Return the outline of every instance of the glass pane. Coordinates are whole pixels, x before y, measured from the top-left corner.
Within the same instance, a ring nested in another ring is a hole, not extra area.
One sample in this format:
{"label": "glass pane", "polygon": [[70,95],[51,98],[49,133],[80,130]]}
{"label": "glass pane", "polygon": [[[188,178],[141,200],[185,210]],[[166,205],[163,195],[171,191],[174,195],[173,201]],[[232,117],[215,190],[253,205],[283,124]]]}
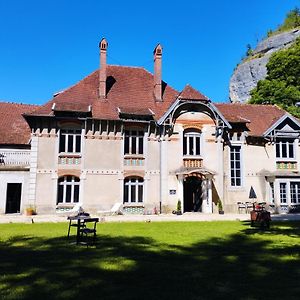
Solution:
{"label": "glass pane", "polygon": [[235,182],[234,178],[231,178],[231,186],[235,186]]}
{"label": "glass pane", "polygon": [[59,146],[59,152],[65,152],[65,135],[61,135],[60,137]]}
{"label": "glass pane", "polygon": [[71,202],[71,185],[67,185],[66,188],[66,202],[69,203]]}
{"label": "glass pane", "polygon": [[125,136],[124,149],[124,154],[129,154],[129,137],[127,136]]}
{"label": "glass pane", "polygon": [[131,151],[132,149],[131,154],[137,154],[136,151],[136,137],[132,137],[132,147]]}
{"label": "glass pane", "polygon": [[79,185],[75,185],[74,188],[74,200],[73,201],[77,203],[78,201],[79,203]]}
{"label": "glass pane", "polygon": [[287,145],[284,141],[282,144],[282,158],[286,158],[287,156]]}
{"label": "glass pane", "polygon": [[143,137],[139,137],[139,153],[137,154],[143,154]]}
{"label": "glass pane", "polygon": [[280,144],[278,143],[276,143],[276,157],[279,158],[280,158]]}
{"label": "glass pane", "polygon": [[67,182],[71,182],[72,181],[72,177],[74,176],[66,176],[66,180]]}
{"label": "glass pane", "polygon": [[291,143],[289,143],[289,158],[294,158],[293,144]]}
{"label": "glass pane", "polygon": [[57,201],[57,203],[62,203],[63,201],[63,187],[62,185],[58,185]]}
{"label": "glass pane", "polygon": [[140,185],[138,187],[138,202],[143,202],[143,187],[144,186]]}
{"label": "glass pane", "polygon": [[131,202],[136,202],[136,187],[137,186],[133,185],[131,187]]}
{"label": "glass pane", "polygon": [[129,189],[128,185],[124,185],[124,192],[123,199],[124,203],[127,202],[128,202],[128,187]]}
{"label": "glass pane", "polygon": [[124,147],[124,154],[129,154],[129,137],[127,136],[125,136]]}
{"label": "glass pane", "polygon": [[194,154],[193,143],[193,138],[192,137],[188,137],[189,143],[189,153],[187,154],[192,155]]}
{"label": "glass pane", "polygon": [[76,152],[79,153],[81,152],[81,136],[78,136],[77,134],[76,139]]}
{"label": "glass pane", "polygon": [[241,180],[242,179],[238,178],[236,180],[236,186],[241,186]]}
{"label": "glass pane", "polygon": [[72,153],[73,151],[73,135],[68,135],[68,147],[67,152]]}
{"label": "glass pane", "polygon": [[183,155],[186,155],[187,153],[187,138],[188,137],[184,136],[183,141]]}
{"label": "glass pane", "polygon": [[196,155],[200,155],[200,137],[196,137]]}

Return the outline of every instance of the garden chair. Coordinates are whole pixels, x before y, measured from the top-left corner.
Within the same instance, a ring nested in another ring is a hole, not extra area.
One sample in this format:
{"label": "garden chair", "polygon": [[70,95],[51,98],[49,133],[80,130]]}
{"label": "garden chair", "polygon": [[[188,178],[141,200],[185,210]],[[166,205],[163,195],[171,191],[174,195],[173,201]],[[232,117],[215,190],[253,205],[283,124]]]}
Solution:
{"label": "garden chair", "polygon": [[110,210],[104,211],[98,211],[97,213],[101,215],[116,215],[123,214],[122,210],[123,206],[124,205],[120,202],[116,203],[115,203]]}
{"label": "garden chair", "polygon": [[242,210],[244,210],[246,214],[247,211],[246,210],[246,204],[242,202],[237,202],[238,207],[238,211],[240,214]]}
{"label": "garden chair", "polygon": [[[96,235],[97,231],[96,228],[98,221],[99,223],[99,218],[89,218],[84,220],[84,225],[83,227],[79,229],[81,240],[82,242],[88,246],[90,244],[88,240],[89,235],[92,235],[92,243],[95,244],[96,239]],[[84,240],[83,237],[83,236],[85,236]],[[82,241],[85,240],[85,242]]]}

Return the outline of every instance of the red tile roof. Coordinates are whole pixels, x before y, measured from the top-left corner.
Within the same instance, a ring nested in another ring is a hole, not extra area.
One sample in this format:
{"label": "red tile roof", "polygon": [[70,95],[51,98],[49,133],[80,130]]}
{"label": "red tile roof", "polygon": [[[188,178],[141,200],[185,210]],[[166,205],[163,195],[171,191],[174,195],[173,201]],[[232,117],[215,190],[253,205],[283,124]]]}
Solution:
{"label": "red tile roof", "polygon": [[[122,113],[129,114],[140,114],[147,115],[153,112],[153,118],[158,121],[174,102],[178,98],[185,100],[190,100],[209,101],[209,99],[188,84],[181,93],[164,83],[162,84],[163,96],[163,101],[159,102],[155,101],[154,94],[154,79],[152,74],[143,68],[139,67],[130,67],[107,65],[107,99],[100,99],[98,95],[99,79],[99,70],[94,72],[73,86],[58,94],[47,103],[37,108],[31,115],[36,115],[53,116],[55,112],[51,109],[55,103],[54,111],[73,111],[88,112],[91,105],[92,117],[98,119],[116,120],[120,118]],[[285,113],[285,111],[275,106],[271,106],[240,104],[216,104],[217,107],[228,121],[234,123],[245,123],[250,130],[249,135],[261,135]]]}
{"label": "red tile roof", "polygon": [[69,110],[77,109],[81,107],[83,112],[87,109],[88,105],[92,105],[92,117],[99,119],[119,119],[118,107],[121,107],[128,112],[135,112],[141,109],[145,110],[150,109],[155,113],[154,118],[159,119],[176,99],[179,94],[178,91],[163,83],[163,102],[156,102],[154,96],[154,82],[153,75],[143,68],[137,67],[128,67],[107,65],[107,98],[103,100],[98,97],[99,75],[98,70],[94,72],[70,88],[60,93],[47,103],[36,110],[32,115],[40,115],[53,116],[52,106],[55,102],[57,108],[69,108]]}
{"label": "red tile roof", "polygon": [[180,92],[179,98],[189,100],[194,100],[207,101],[209,100],[206,96],[202,94],[197,90],[192,87],[193,86],[188,85],[187,84],[181,93]]}
{"label": "red tile roof", "polygon": [[223,115],[229,122],[234,123],[247,123],[246,125],[249,129],[249,135],[256,136],[260,136],[269,128],[281,117],[287,112],[277,106],[271,105],[261,105],[232,103],[224,104],[218,104],[218,103],[214,105],[220,110]]}
{"label": "red tile roof", "polygon": [[25,120],[22,115],[24,113],[29,113],[36,109],[38,106],[34,105],[20,104],[14,103],[0,102],[0,110],[1,114],[0,123],[0,144],[5,145],[24,145],[28,144],[30,137],[30,128]]}

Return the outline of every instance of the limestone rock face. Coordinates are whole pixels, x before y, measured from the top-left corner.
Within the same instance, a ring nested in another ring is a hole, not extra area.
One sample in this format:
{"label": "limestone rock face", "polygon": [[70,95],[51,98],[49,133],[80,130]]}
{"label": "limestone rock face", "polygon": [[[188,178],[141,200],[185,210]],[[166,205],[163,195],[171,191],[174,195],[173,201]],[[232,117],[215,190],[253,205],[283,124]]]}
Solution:
{"label": "limestone rock face", "polygon": [[230,80],[229,91],[229,95],[231,102],[247,102],[250,98],[250,91],[256,87],[258,81],[265,78],[267,74],[266,66],[272,53],[281,49],[288,47],[293,44],[293,43],[297,37],[300,37],[300,29],[293,29],[293,30],[275,35],[265,39],[260,42],[254,50],[252,56],[248,58],[243,62],[238,65],[233,74]]}

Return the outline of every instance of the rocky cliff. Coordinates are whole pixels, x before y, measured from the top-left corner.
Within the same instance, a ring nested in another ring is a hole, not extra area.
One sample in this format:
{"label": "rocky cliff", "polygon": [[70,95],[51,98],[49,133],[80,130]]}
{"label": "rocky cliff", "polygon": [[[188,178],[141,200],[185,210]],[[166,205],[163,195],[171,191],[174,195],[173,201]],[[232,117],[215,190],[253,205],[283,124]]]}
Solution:
{"label": "rocky cliff", "polygon": [[229,91],[230,102],[247,102],[250,98],[250,91],[256,87],[258,81],[266,77],[267,73],[266,65],[272,53],[279,50],[290,46],[294,41],[298,37],[300,37],[300,29],[298,28],[272,36],[261,41],[253,51],[252,55],[239,64],[235,70],[230,80]]}

